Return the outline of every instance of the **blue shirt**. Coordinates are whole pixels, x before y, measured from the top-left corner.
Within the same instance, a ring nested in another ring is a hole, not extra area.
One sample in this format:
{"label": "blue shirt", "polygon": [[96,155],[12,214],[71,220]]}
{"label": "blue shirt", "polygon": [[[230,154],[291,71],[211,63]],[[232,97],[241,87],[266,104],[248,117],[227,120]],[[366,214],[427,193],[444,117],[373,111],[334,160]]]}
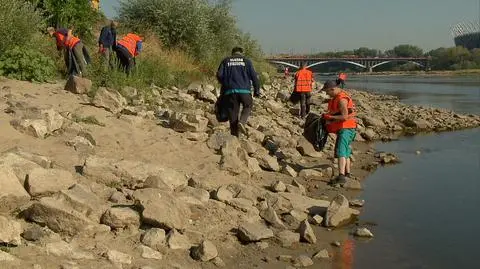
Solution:
{"label": "blue shirt", "polygon": [[100,34],[99,41],[98,40],[99,45],[103,45],[103,47],[111,47],[115,45],[116,45],[116,30],[110,27],[110,26],[107,26],[103,27]]}
{"label": "blue shirt", "polygon": [[254,92],[260,94],[260,86],[258,78],[251,61],[240,54],[235,54],[231,56],[224,59],[220,65],[217,72],[217,78],[222,86],[222,90],[226,91],[227,93],[231,92],[238,93],[249,93],[253,83]]}

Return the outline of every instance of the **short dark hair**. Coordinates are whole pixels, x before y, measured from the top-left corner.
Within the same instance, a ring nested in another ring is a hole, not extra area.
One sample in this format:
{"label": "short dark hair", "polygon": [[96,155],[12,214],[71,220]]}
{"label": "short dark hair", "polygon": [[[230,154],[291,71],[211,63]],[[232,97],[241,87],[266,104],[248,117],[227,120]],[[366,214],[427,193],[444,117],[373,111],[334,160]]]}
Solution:
{"label": "short dark hair", "polygon": [[239,47],[234,47],[232,50],[232,54],[237,53],[243,53],[243,48]]}

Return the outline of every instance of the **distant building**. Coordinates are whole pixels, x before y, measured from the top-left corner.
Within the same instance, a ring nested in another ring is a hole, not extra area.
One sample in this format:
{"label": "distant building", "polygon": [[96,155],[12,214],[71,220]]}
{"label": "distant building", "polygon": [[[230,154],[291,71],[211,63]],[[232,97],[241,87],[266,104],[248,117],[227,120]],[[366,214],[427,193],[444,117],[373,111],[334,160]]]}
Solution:
{"label": "distant building", "polygon": [[91,0],[90,3],[91,1],[92,8],[93,8],[98,11],[100,7],[100,0]]}
{"label": "distant building", "polygon": [[455,45],[464,47],[470,50],[477,48],[480,48],[480,23],[464,22],[466,23],[460,23],[452,27],[451,31],[454,38]]}

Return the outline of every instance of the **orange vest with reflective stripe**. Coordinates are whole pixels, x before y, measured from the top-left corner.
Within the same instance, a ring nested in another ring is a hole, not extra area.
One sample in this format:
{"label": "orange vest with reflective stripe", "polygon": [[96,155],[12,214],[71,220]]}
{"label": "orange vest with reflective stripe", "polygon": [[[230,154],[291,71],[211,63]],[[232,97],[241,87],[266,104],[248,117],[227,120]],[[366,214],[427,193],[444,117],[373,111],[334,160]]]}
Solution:
{"label": "orange vest with reflective stripe", "polygon": [[349,96],[342,90],[338,95],[331,99],[328,104],[328,114],[336,116],[341,115],[340,106],[340,100],[347,99],[348,119],[343,121],[333,121],[327,124],[326,128],[329,133],[337,133],[341,129],[356,128],[357,126],[355,118],[356,114],[355,110],[355,106],[350,96]]}
{"label": "orange vest with reflective stripe", "polygon": [[344,82],[347,78],[347,74],[345,73],[340,73],[338,77],[338,78],[343,80]]}
{"label": "orange vest with reflective stripe", "polygon": [[70,48],[70,49],[74,47],[76,44],[80,42],[80,39],[74,36],[72,36],[66,43],[65,41],[67,37],[67,36],[57,31],[57,32],[54,33],[54,35],[56,39],[56,43],[58,48],[63,47]]}
{"label": "orange vest with reflective stripe", "polygon": [[309,70],[305,68],[304,68],[300,70],[295,74],[295,92],[311,92],[312,90],[313,77],[313,73]]}
{"label": "orange vest with reflective stripe", "polygon": [[138,55],[137,48],[137,42],[142,41],[141,37],[135,34],[129,33],[124,38],[117,42],[119,44],[126,48],[132,56],[136,56]]}

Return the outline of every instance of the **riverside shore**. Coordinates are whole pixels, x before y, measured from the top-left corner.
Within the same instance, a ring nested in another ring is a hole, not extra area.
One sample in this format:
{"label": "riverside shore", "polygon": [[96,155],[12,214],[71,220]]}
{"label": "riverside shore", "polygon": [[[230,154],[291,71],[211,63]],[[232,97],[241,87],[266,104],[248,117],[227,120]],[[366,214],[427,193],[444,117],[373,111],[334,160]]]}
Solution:
{"label": "riverside shore", "polygon": [[[334,137],[330,137],[324,152],[318,152],[302,137],[303,121],[298,118],[298,107],[288,103],[292,81],[274,78],[263,87],[263,97],[255,99],[254,110],[249,120],[246,135],[238,139],[228,135],[228,124],[216,122],[212,109],[219,89],[207,83],[194,82],[184,89],[153,87],[144,93],[128,87],[116,90],[101,88],[89,96],[72,92],[89,92],[80,81],[69,91],[64,90],[64,81],[54,84],[36,84],[4,79],[0,81],[2,102],[0,157],[2,173],[0,184],[0,224],[8,228],[0,233],[0,242],[5,246],[0,253],[0,261],[12,268],[186,268],[275,268],[331,266],[345,252],[353,226],[349,226],[361,212],[361,201],[354,200],[361,190],[363,180],[379,165],[392,164],[398,161],[393,154],[374,152],[372,142],[393,139],[405,134],[445,131],[480,127],[480,116],[459,114],[445,110],[405,105],[392,96],[374,94],[348,89],[357,105],[359,123],[358,132],[354,146],[353,180],[332,185],[330,181],[336,174],[336,163],[333,157]],[[317,92],[312,99],[312,113],[322,113],[326,108],[327,97]]]}

